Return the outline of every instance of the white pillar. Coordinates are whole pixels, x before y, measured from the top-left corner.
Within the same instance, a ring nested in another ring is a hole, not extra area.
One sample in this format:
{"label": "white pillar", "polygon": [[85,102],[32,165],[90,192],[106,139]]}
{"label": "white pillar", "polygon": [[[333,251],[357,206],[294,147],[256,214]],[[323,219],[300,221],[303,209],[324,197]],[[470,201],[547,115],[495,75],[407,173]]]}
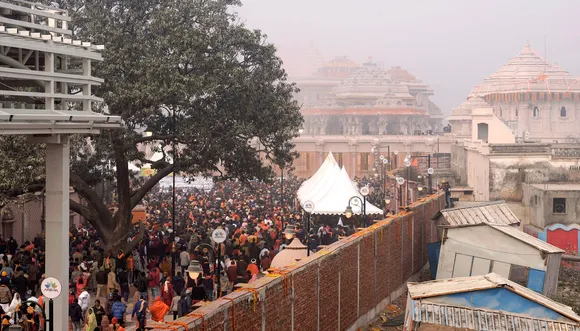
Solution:
{"label": "white pillar", "polygon": [[46,260],[46,276],[58,278],[62,286],[62,292],[58,298],[54,299],[54,330],[68,330],[68,293],[69,283],[68,279],[69,245],[69,159],[70,149],[68,136],[64,135],[60,137],[60,143],[47,143],[46,148]]}

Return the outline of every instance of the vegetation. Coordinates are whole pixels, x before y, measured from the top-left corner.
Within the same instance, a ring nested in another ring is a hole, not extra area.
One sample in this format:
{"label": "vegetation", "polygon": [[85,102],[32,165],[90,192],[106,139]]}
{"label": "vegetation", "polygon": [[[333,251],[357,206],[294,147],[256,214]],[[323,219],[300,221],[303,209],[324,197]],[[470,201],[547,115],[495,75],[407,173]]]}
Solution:
{"label": "vegetation", "polygon": [[[93,75],[105,78],[105,83],[94,92],[106,101],[97,111],[122,116],[124,129],[106,131],[99,135],[73,137],[71,145],[71,185],[88,203],[87,207],[71,201],[70,207],[89,221],[100,235],[105,246],[114,249],[129,249],[125,241],[131,230],[130,212],[161,179],[174,171],[190,174],[217,174],[217,178],[260,179],[267,180],[273,176],[272,168],[260,161],[258,154],[275,164],[287,166],[295,156],[290,140],[297,136],[302,123],[299,107],[293,99],[296,87],[288,82],[275,48],[260,31],[247,29],[231,9],[240,2],[232,0],[61,0],[58,5],[68,10],[73,19],[73,30],[77,38],[105,45],[104,62],[94,65]],[[0,137],[0,153],[10,164],[0,172],[0,185],[8,195],[24,191],[29,185],[42,183],[43,165],[42,146],[27,145],[21,149],[22,137]],[[118,209],[113,215],[94,188],[107,179],[114,183]],[[140,183],[128,167],[129,162],[150,165],[157,173]],[[158,160],[147,159],[142,147],[146,143],[164,156]],[[260,152],[251,146],[249,140],[258,137],[262,145]],[[177,158],[173,163],[171,147],[178,143]],[[26,171],[31,165],[33,172]]]}

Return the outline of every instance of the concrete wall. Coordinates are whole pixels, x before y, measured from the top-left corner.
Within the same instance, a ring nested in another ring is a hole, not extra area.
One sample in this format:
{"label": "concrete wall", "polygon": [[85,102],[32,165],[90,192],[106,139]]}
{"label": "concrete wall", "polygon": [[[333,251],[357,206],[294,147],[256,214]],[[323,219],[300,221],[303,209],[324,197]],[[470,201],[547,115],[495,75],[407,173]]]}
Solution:
{"label": "concrete wall", "polygon": [[539,250],[527,244],[490,227],[485,225],[477,226],[447,229],[447,233],[441,248],[437,273],[437,279],[441,279],[457,277],[484,275],[490,272],[489,267],[485,270],[479,270],[478,261],[474,261],[474,266],[470,274],[463,274],[465,269],[468,273],[471,267],[461,262],[461,258],[455,256],[458,254],[494,261],[494,266],[491,272],[495,272],[505,278],[509,278],[509,266],[506,268],[504,264],[525,266],[539,270],[547,270],[544,261]]}
{"label": "concrete wall", "polygon": [[[522,202],[530,209],[530,224],[538,228],[542,229],[553,224],[561,224],[565,225],[578,223],[580,216],[580,191],[550,190],[550,185],[546,183],[543,190],[532,185],[523,184],[523,197]],[[566,198],[566,213],[553,213],[553,198]]]}
{"label": "concrete wall", "polygon": [[472,115],[472,141],[478,140],[478,124],[487,124],[488,128],[488,138],[487,143],[494,144],[508,144],[515,143],[515,137],[510,128],[505,125],[503,121],[493,114],[493,109],[489,108],[490,109],[474,109]]}
{"label": "concrete wall", "polygon": [[[187,324],[189,331],[258,330],[283,331],[287,330],[306,331],[319,331],[354,330],[366,324],[390,302],[405,293],[407,280],[422,269],[428,262],[426,244],[436,241],[436,230],[432,218],[444,203],[443,195],[435,195],[411,206],[411,212],[406,212],[380,222],[365,230],[333,244],[309,257],[259,280],[244,289],[212,302],[178,321]],[[184,326],[174,325],[174,330],[184,331]],[[163,324],[165,330],[169,325]]]}

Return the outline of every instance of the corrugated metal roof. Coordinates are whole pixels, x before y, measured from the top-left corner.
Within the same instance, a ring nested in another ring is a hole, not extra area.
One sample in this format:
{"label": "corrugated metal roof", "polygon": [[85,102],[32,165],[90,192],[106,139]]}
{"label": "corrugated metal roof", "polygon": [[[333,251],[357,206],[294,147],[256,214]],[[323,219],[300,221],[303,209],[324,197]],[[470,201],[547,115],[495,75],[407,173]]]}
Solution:
{"label": "corrugated metal roof", "polygon": [[437,280],[419,283],[408,283],[408,292],[412,300],[424,299],[431,297],[435,297],[444,295],[490,289],[503,287],[521,296],[538,303],[563,315],[575,321],[580,322],[580,317],[570,307],[552,300],[534,291],[502,277],[494,273],[481,276],[462,277],[447,279]]}
{"label": "corrugated metal roof", "polygon": [[493,202],[487,202],[475,205],[457,208],[447,209],[442,210],[441,212],[444,217],[446,222],[450,225],[463,225],[487,223],[496,224],[512,225],[521,223],[515,215],[505,203],[504,201],[495,201]]}
{"label": "corrugated metal roof", "polygon": [[500,231],[512,237],[528,244],[544,252],[549,253],[564,253],[564,250],[557,247],[528,234],[522,231],[517,228],[506,225],[497,225],[487,224],[495,229]]}
{"label": "corrugated metal roof", "polygon": [[467,307],[460,307],[427,302],[424,300],[412,300],[412,318],[414,322],[428,323],[475,330],[487,330],[518,331],[522,330],[529,331],[560,331],[564,330],[575,331],[580,331],[579,325],[560,321],[534,318],[530,316],[514,314],[496,310],[489,310]]}

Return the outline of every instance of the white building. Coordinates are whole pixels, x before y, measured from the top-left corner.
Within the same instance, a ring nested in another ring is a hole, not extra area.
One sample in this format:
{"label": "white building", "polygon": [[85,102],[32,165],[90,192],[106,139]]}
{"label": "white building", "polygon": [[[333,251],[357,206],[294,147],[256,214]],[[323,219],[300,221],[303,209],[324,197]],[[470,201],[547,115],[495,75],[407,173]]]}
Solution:
{"label": "white building", "polygon": [[443,226],[441,246],[437,271],[437,279],[484,275],[493,272],[533,290],[548,295],[556,292],[558,275],[561,258],[564,251],[554,246],[527,234],[509,225],[501,224],[478,223],[447,226]]}

